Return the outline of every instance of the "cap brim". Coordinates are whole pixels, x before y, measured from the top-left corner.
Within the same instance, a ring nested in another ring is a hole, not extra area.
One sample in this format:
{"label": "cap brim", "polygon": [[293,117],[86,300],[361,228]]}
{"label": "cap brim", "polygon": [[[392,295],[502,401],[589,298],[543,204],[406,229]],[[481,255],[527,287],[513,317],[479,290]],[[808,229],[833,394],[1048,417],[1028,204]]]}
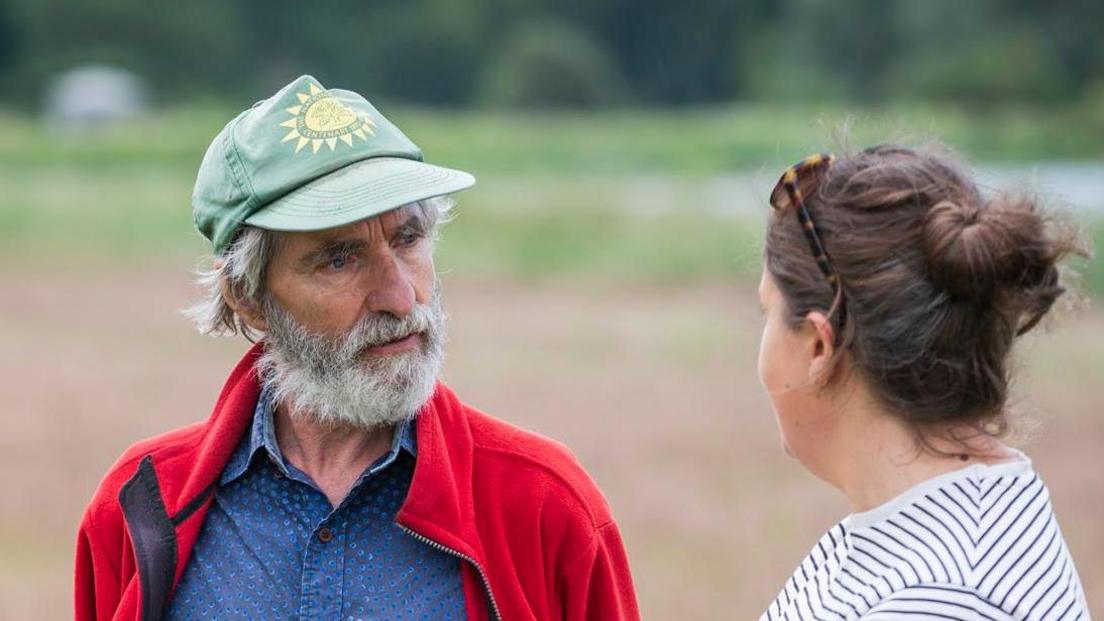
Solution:
{"label": "cap brim", "polygon": [[470,173],[436,166],[411,159],[392,157],[377,157],[356,162],[312,181],[263,207],[245,220],[246,224],[265,229],[284,231],[311,231],[332,228],[369,218],[417,201],[458,192],[474,185],[475,179]]}

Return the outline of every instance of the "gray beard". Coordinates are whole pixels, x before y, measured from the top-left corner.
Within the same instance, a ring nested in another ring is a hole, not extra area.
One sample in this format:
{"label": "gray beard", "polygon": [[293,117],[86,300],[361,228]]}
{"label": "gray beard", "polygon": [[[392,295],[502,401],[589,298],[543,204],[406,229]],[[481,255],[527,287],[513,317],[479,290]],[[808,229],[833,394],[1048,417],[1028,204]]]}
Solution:
{"label": "gray beard", "polygon": [[[386,313],[365,316],[345,334],[339,337],[315,334],[305,328],[271,298],[265,300],[263,308],[268,325],[263,353],[258,361],[260,376],[274,403],[286,406],[292,415],[307,418],[327,426],[347,426],[369,429],[391,426],[414,418],[432,395],[442,367],[446,324],[438,283],[429,304],[417,304],[410,314],[402,318]],[[422,346],[412,351],[376,357],[361,355],[367,348],[396,340],[416,332],[422,333]]]}

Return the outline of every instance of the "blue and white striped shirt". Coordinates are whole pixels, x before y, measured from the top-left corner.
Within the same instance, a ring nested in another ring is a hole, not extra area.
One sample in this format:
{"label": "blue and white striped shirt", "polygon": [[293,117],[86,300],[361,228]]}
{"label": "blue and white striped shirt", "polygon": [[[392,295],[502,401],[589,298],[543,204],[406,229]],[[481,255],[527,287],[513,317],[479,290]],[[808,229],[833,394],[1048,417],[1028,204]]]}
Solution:
{"label": "blue and white striped shirt", "polygon": [[1015,461],[992,465],[972,465],[921,483],[897,498],[870,511],[851,515],[831,529],[815,546],[762,617],[760,621],[856,619],[886,621],[891,619],[997,621],[1090,620],[1088,607],[1074,564],[1054,515],[1047,489],[1025,456]]}

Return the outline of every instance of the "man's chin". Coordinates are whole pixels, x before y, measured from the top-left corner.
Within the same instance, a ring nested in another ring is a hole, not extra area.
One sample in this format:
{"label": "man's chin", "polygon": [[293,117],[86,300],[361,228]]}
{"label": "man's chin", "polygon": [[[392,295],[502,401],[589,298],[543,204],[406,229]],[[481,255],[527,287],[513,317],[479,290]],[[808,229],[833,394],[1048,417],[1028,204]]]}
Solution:
{"label": "man's chin", "polygon": [[359,375],[361,381],[393,389],[401,389],[410,387],[422,381],[425,373],[424,366],[427,362],[421,351],[406,351],[399,353],[380,355],[361,354],[358,358],[355,375]]}

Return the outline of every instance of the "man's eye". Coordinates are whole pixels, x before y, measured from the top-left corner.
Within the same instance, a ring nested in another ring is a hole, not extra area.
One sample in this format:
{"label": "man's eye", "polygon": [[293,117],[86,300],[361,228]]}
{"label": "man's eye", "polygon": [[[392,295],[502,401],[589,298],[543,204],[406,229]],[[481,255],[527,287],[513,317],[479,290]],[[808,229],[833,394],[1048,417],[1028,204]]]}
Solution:
{"label": "man's eye", "polygon": [[412,246],[417,243],[421,236],[416,233],[412,232],[406,232],[399,235],[399,243],[404,246]]}
{"label": "man's eye", "polygon": [[346,255],[339,255],[331,258],[327,264],[328,269],[339,270],[343,269],[349,264],[349,257]]}

